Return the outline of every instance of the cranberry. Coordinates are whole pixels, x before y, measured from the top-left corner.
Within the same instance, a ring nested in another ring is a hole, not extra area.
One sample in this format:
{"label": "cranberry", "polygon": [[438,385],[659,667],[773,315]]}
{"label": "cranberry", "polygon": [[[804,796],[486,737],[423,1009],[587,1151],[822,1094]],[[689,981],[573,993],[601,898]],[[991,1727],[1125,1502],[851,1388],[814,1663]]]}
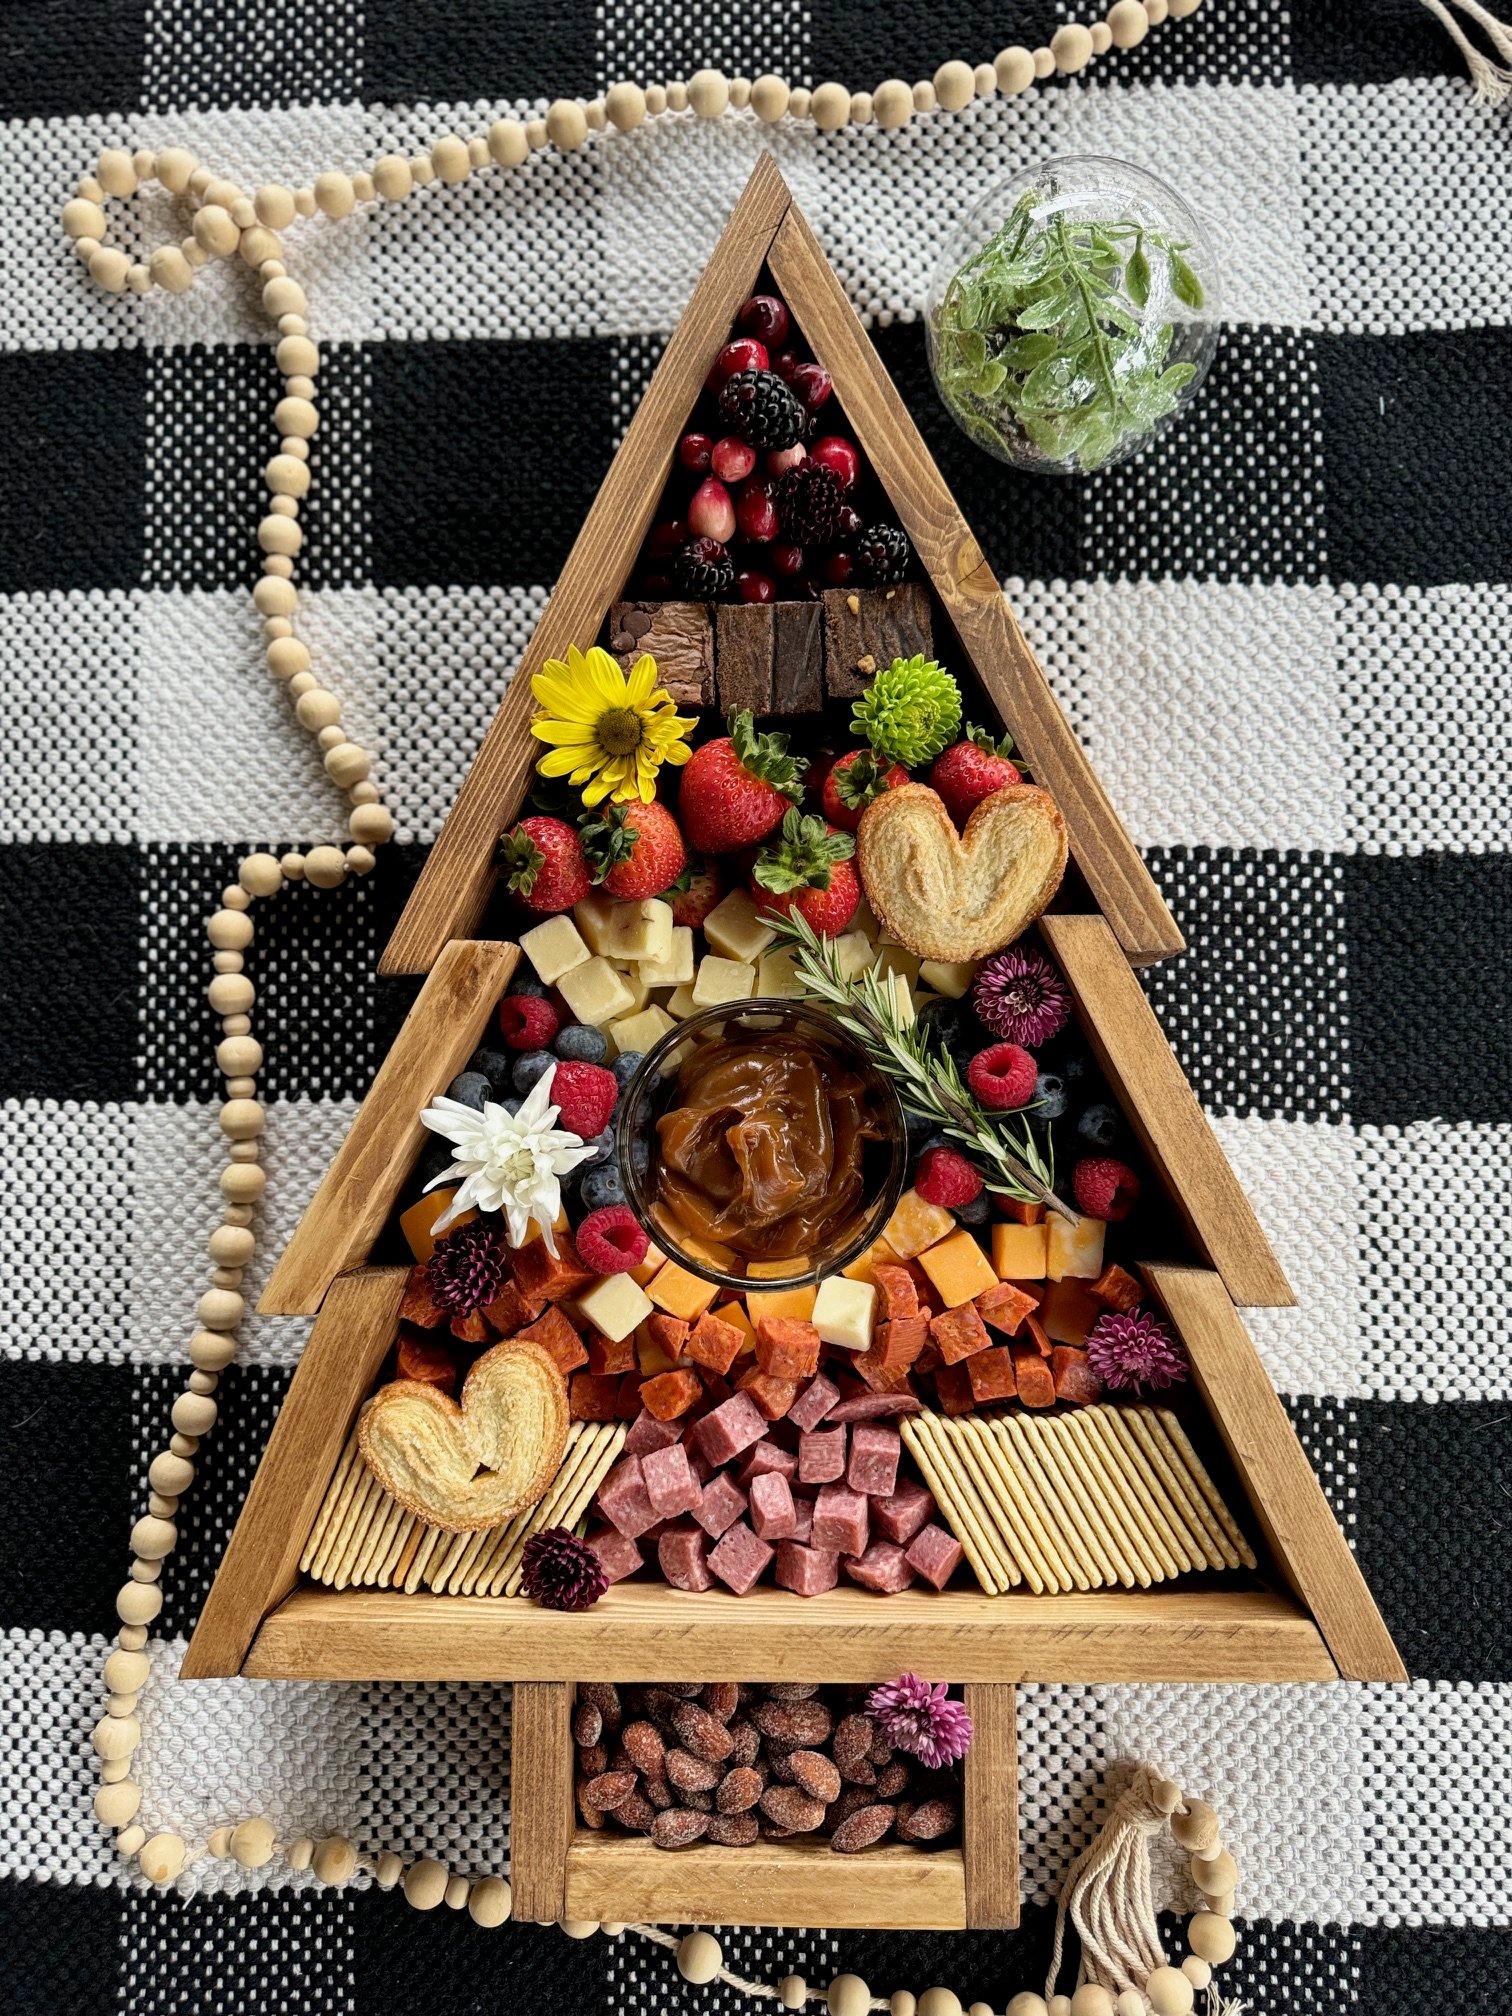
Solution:
{"label": "cranberry", "polygon": [[771,367],[784,382],[790,384],[802,361],[797,352],[791,349],[785,349],[775,354],[772,360]]}
{"label": "cranberry", "polygon": [[770,295],[756,295],[747,300],[738,311],[736,319],[738,328],[744,333],[759,339],[768,346],[780,345],[787,336],[790,326],[789,313],[784,303],[777,297]]}
{"label": "cranberry", "polygon": [[801,443],[795,443],[791,448],[769,451],[766,456],[766,468],[773,476],[780,475],[797,466],[808,458],[808,452]]}
{"label": "cranberry", "polygon": [[823,571],[826,582],[833,586],[843,586],[851,580],[854,570],[854,557],[848,552],[841,549],[828,555],[824,562]]}
{"label": "cranberry", "polygon": [[646,542],[646,554],[651,558],[666,557],[683,545],[689,536],[686,522],[674,519],[657,523],[652,527]]}
{"label": "cranberry", "polygon": [[789,383],[791,389],[808,411],[816,412],[831,395],[832,384],[829,374],[817,363],[805,362],[796,365]]}
{"label": "cranberry", "polygon": [[684,434],[679,441],[678,452],[679,462],[684,469],[697,474],[704,474],[709,471],[714,444],[710,437],[704,434],[690,431]]}
{"label": "cranberry", "polygon": [[830,469],[839,480],[844,490],[849,491],[855,487],[860,475],[860,457],[853,443],[841,436],[825,436],[816,442],[810,452],[813,460]]}
{"label": "cranberry", "polygon": [[742,337],[729,342],[719,352],[705,382],[708,390],[717,392],[729,377],[746,370],[765,370],[769,368],[768,352],[763,344],[750,337]]}
{"label": "cranberry", "polygon": [[799,545],[792,543],[781,543],[772,546],[767,557],[769,566],[775,574],[788,578],[794,578],[801,574],[805,561],[804,549]]}
{"label": "cranberry", "polygon": [[737,493],[735,508],[737,524],[743,536],[752,543],[765,543],[775,539],[780,528],[780,519],[769,482],[754,478]]}
{"label": "cranberry", "polygon": [[709,476],[696,490],[688,506],[687,521],[690,530],[694,535],[726,542],[732,537],[736,524],[735,509],[729,492],[719,480]]}
{"label": "cranberry", "polygon": [[770,576],[757,570],[744,569],[737,572],[735,579],[736,596],[739,601],[750,604],[763,604],[773,602],[776,598],[776,587]]}
{"label": "cranberry", "polygon": [[837,530],[840,538],[852,538],[863,529],[863,520],[860,513],[848,505],[841,505],[837,521]]}
{"label": "cranberry", "polygon": [[713,445],[711,459],[712,472],[725,483],[737,482],[750,474],[755,465],[756,451],[751,445],[737,437],[729,436]]}

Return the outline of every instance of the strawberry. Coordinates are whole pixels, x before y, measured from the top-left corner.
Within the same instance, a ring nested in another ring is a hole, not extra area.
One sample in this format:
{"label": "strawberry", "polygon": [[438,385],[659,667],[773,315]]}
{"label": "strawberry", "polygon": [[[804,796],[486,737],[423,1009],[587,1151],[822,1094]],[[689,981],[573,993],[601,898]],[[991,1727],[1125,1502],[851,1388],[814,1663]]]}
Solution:
{"label": "strawberry", "polygon": [[717,861],[699,858],[691,861],[666,893],[671,906],[675,925],[700,928],[708,914],[718,903],[724,893],[724,879]]}
{"label": "strawberry", "polygon": [[886,791],[909,781],[909,773],[895,762],[885,768],[871,749],[858,749],[841,755],[830,768],[823,782],[822,803],[825,816],[833,826],[849,832],[856,831],[865,808]]}
{"label": "strawberry", "polygon": [[619,900],[634,901],[661,894],[681,875],[687,864],[687,852],[679,827],[669,810],[656,800],[649,803],[605,805],[579,828],[583,851],[594,882]]}
{"label": "strawberry", "polygon": [[801,797],[804,760],[788,754],[788,738],[781,734],[758,734],[750,711],[739,711],[730,716],[728,736],[705,744],[696,750],[682,772],[679,807],[683,831],[692,847],[702,853],[729,853],[763,840],[781,820],[790,803]]}
{"label": "strawberry", "polygon": [[928,779],[958,826],[963,826],[974,808],[996,790],[1022,782],[1020,769],[1007,758],[1013,746],[1011,735],[996,742],[986,730],[968,726],[963,739],[950,746],[934,760]]}
{"label": "strawberry", "polygon": [[562,820],[547,816],[531,816],[523,819],[499,840],[500,872],[506,886],[528,910],[541,914],[552,914],[570,909],[590,892],[590,874],[578,833]]}
{"label": "strawberry", "polygon": [[785,915],[796,909],[818,934],[836,936],[846,929],[859,906],[861,887],[853,861],[854,839],[814,815],[803,815],[794,807],[784,815],[780,839],[760,851],[751,875],[751,891],[760,905]]}

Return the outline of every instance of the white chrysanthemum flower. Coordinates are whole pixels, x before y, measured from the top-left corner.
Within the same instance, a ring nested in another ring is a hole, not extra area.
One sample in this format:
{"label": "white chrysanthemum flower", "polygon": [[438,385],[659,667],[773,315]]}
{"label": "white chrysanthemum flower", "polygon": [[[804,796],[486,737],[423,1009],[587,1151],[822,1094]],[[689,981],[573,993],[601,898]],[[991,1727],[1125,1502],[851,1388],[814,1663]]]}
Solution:
{"label": "white chrysanthemum flower", "polygon": [[594,1149],[573,1132],[555,1128],[559,1108],[549,1103],[556,1067],[554,1063],[537,1081],[515,1114],[498,1104],[486,1102],[481,1111],[444,1096],[421,1113],[422,1123],[451,1142],[458,1158],[425,1188],[430,1189],[458,1181],[457,1194],[432,1230],[442,1232],[467,1210],[504,1214],[510,1246],[523,1245],[532,1221],[538,1224],[549,1254],[556,1255],[553,1227],[561,1208],[560,1178],[591,1157]]}

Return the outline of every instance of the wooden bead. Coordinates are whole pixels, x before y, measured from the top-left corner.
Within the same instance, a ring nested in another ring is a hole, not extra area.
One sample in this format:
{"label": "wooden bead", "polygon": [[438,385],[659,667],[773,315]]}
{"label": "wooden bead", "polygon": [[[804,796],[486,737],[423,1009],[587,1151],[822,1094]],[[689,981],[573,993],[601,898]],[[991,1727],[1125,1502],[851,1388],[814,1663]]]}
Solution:
{"label": "wooden bead", "polygon": [[862,91],[853,93],[850,100],[849,117],[852,124],[859,126],[870,124],[873,116],[873,99],[871,93]]}
{"label": "wooden bead", "polygon": [[242,950],[253,940],[254,927],[249,916],[230,909],[223,909],[213,913],[207,923],[207,935],[212,946],[221,950]]}
{"label": "wooden bead", "polygon": [[333,846],[317,846],[309,851],[305,858],[305,877],[314,887],[325,889],[337,887],[344,881],[346,873],[345,859],[340,849]]}
{"label": "wooden bead", "polygon": [[130,1777],[132,1768],[131,1758],[101,1759],[99,1765],[99,1776],[102,1784],[112,1784],[124,1781]]}
{"label": "wooden bead", "polygon": [[999,90],[1006,95],[1018,95],[1030,88],[1035,79],[1034,57],[1029,50],[1019,45],[1012,45],[1000,51],[994,62],[994,70]]}
{"label": "wooden bead", "polygon": [[936,70],[933,80],[939,105],[947,111],[959,111],[971,103],[975,93],[975,85],[972,67],[960,59],[955,59],[944,63]]}
{"label": "wooden bead", "polygon": [[275,360],[280,371],[287,376],[300,374],[313,378],[320,368],[320,353],[317,346],[305,335],[286,335],[281,338],[275,348]]}
{"label": "wooden bead", "polygon": [[916,2016],[917,2006],[917,1997],[909,1990],[897,1990],[889,1998],[889,2016]]}
{"label": "wooden bead", "polygon": [[149,1881],[156,1885],[164,1885],[174,1880],[183,1870],[187,1857],[186,1844],[179,1835],[172,1833],[161,1833],[148,1840],[141,1846],[137,1856],[138,1866]]}
{"label": "wooden bead", "polygon": [[1043,1997],[1031,1991],[1024,1991],[1015,1995],[1007,2005],[1005,2016],[1047,2016],[1047,2005]]}
{"label": "wooden bead", "polygon": [[851,1973],[842,1973],[832,1980],[826,1992],[826,2005],[829,2016],[867,2016],[871,1991],[863,1978]]}
{"label": "wooden bead", "polygon": [[667,97],[666,88],[659,84],[652,84],[645,87],[645,97],[648,116],[658,117],[667,110]]}
{"label": "wooden bead", "polygon": [[302,726],[313,732],[338,722],[340,718],[340,703],[336,696],[325,689],[317,687],[302,694],[296,703],[296,714]]}
{"label": "wooden bead", "polygon": [[296,882],[304,880],[305,856],[301,853],[294,850],[281,856],[280,864],[283,875],[288,881]]}
{"label": "wooden bead", "polygon": [[1088,1982],[1080,1985],[1073,1993],[1071,2001],[1072,2016],[1114,2016],[1114,2004],[1111,1992],[1102,1985]]}
{"label": "wooden bead", "polygon": [[220,1109],[219,1120],[223,1132],[233,1140],[253,1139],[262,1133],[265,1125],[265,1112],[259,1101],[249,1098],[228,1099]]}
{"label": "wooden bead", "polygon": [[469,1915],[477,1925],[485,1929],[495,1929],[509,1919],[512,1908],[512,1888],[506,1880],[496,1877],[484,1877],[470,1885],[467,1903]]}
{"label": "wooden bead", "polygon": [[132,1580],[143,1583],[157,1582],[161,1575],[161,1562],[157,1560],[149,1560],[138,1558],[132,1561],[128,1571],[129,1576]]}
{"label": "wooden bead", "polygon": [[307,669],[302,668],[299,672],[293,675],[288,681],[291,697],[297,700],[305,694],[319,689],[319,682],[315,675]]}
{"label": "wooden bead", "polygon": [[1106,53],[1111,45],[1111,32],[1105,20],[1091,23],[1089,30],[1094,55],[1101,55]]}
{"label": "wooden bead", "polygon": [[274,423],[279,435],[303,439],[311,438],[318,430],[319,418],[316,407],[306,398],[286,396],[275,405]]}
{"label": "wooden bead", "polygon": [[[1157,1778],[1152,1781],[1150,1797],[1156,1811],[1166,1816],[1171,1815],[1183,1802],[1180,1790],[1173,1781],[1163,1778]],[[1137,0],[1133,0],[1133,4],[1137,4]]]}
{"label": "wooden bead", "polygon": [[147,1633],[143,1627],[134,1625],[121,1625],[117,1632],[117,1642],[124,1650],[143,1650],[147,1643]]}
{"label": "wooden bead", "polygon": [[416,1910],[429,1911],[438,1907],[444,1899],[448,1872],[442,1864],[430,1858],[422,1858],[410,1866],[403,1877],[403,1888],[406,1899]]}
{"label": "wooden bead", "polygon": [[117,1835],[114,1845],[115,1853],[124,1859],[135,1858],[147,1843],[145,1828],[138,1823],[132,1823]]}
{"label": "wooden bead", "polygon": [[1185,1809],[1174,1811],[1169,1822],[1172,1838],[1193,1857],[1215,1853],[1220,1845],[1220,1828],[1217,1814],[1208,1803],[1196,1799],[1186,1801]]}
{"label": "wooden bead", "polygon": [[408,164],[415,184],[419,186],[428,186],[435,178],[435,171],[428,153],[410,157]]}
{"label": "wooden bead", "polygon": [[876,123],[882,130],[894,130],[907,124],[913,115],[914,103],[912,88],[901,79],[891,78],[879,84],[873,96],[872,109]]}
{"label": "wooden bead", "polygon": [[101,1785],[94,1794],[93,1809],[97,1820],[103,1825],[112,1829],[125,1827],[135,1818],[140,1807],[141,1795],[140,1787],[128,1778],[113,1783]]}
{"label": "wooden bead", "polygon": [[471,163],[466,142],[457,136],[448,134],[437,140],[431,150],[431,162],[436,174],[443,182],[453,185],[466,181],[471,171]]}
{"label": "wooden bead", "polygon": [[1036,80],[1043,80],[1054,73],[1055,65],[1053,54],[1048,47],[1040,46],[1031,52]]}
{"label": "wooden bead", "polygon": [[279,454],[270,459],[264,470],[265,481],[270,491],[277,495],[302,498],[308,493],[310,485],[310,471],[307,463],[295,457]]}
{"label": "wooden bead", "polygon": [[92,1733],[92,1744],[96,1754],[105,1759],[119,1759],[131,1756],[139,1746],[141,1737],[140,1723],[134,1715],[115,1717],[106,1715],[97,1722]]}
{"label": "wooden bead", "polygon": [[403,1867],[400,1857],[391,1851],[385,1851],[378,1856],[375,1864],[374,1879],[379,1888],[385,1891],[389,1891],[396,1887],[403,1875]]}
{"label": "wooden bead", "polygon": [[447,1908],[454,1911],[461,1911],[466,1905],[469,1885],[467,1879],[454,1871],[448,1877],[443,1900]]}
{"label": "wooden bead", "polygon": [[218,206],[211,205],[200,209],[193,219],[192,230],[195,241],[208,254],[218,257],[228,256],[238,246],[240,234],[226,211]]}
{"label": "wooden bead", "polygon": [[315,1848],[313,1840],[307,1836],[300,1836],[287,1848],[285,1858],[290,1868],[296,1873],[303,1873],[311,1867]]}
{"label": "wooden bead", "polygon": [[1222,1896],[1234,1891],[1237,1884],[1238,1871],[1235,1859],[1229,1851],[1221,1848],[1212,1856],[1193,1856],[1189,1864],[1193,1881],[1204,1895]]}
{"label": "wooden bead", "polygon": [[125,253],[112,246],[102,246],[89,254],[88,269],[92,279],[107,292],[118,293],[124,291],[132,262]]}
{"label": "wooden bead", "polygon": [[850,94],[843,85],[833,82],[824,82],[813,92],[810,102],[810,112],[816,126],[822,132],[834,131],[844,126],[850,114]]}
{"label": "wooden bead", "polygon": [[989,99],[995,95],[997,89],[995,67],[984,62],[974,66],[973,76],[976,95],[980,98]]}
{"label": "wooden bead", "polygon": [[750,104],[758,119],[765,124],[775,124],[784,117],[789,107],[790,91],[786,80],[772,73],[764,73],[752,82]]}
{"label": "wooden bead", "polygon": [[195,157],[187,150],[180,147],[171,147],[158,152],[155,164],[156,180],[166,189],[175,194],[184,194],[196,167]]}
{"label": "wooden bead", "polygon": [[729,79],[730,103],[735,109],[744,110],[749,106],[751,91],[751,81],[743,76],[736,76]]}
{"label": "wooden bead", "polygon": [[333,749],[346,743],[347,738],[344,728],[339,723],[328,725],[319,730],[316,740],[323,756]]}
{"label": "wooden bead", "polygon": [[294,196],[292,190],[282,185],[266,184],[256,190],[253,200],[255,218],[263,225],[275,231],[282,231],[293,223],[295,216]]}
{"label": "wooden bead", "polygon": [[241,1867],[251,1869],[263,1867],[272,1859],[276,1845],[276,1835],[272,1822],[260,1816],[243,1820],[232,1831],[229,1846],[231,1858]]}
{"label": "wooden bead", "polygon": [[147,295],[154,283],[151,270],[146,264],[133,263],[128,266],[127,277],[127,286],[130,291],[139,296]]}
{"label": "wooden bead", "polygon": [[349,818],[348,827],[353,839],[365,845],[382,845],[392,836],[394,825],[392,814],[381,804],[364,804],[355,807]]}
{"label": "wooden bead", "polygon": [[345,857],[349,871],[359,875],[369,873],[376,865],[376,857],[370,848],[360,845],[348,847]]}
{"label": "wooden bead", "polygon": [[801,1975],[791,1974],[781,1978],[777,1987],[778,1998],[783,2008],[790,2011],[801,2008],[806,1998],[807,1986],[805,1979]]}
{"label": "wooden bead", "polygon": [[202,1436],[214,1427],[218,1414],[218,1407],[213,1398],[187,1392],[179,1395],[173,1404],[170,1417],[175,1427],[187,1434]]}
{"label": "wooden bead", "polygon": [[504,168],[516,168],[526,160],[529,150],[524,125],[516,119],[498,119],[489,127],[488,140],[489,152],[495,163]]}
{"label": "wooden bead", "polygon": [[566,151],[574,151],[583,145],[587,136],[587,126],[581,104],[577,100],[557,99],[549,107],[546,114],[547,133],[553,145]]}
{"label": "wooden bead", "polygon": [[1048,2016],[1070,2016],[1070,1997],[1063,1995],[1057,1995],[1050,1997],[1047,2006]]}
{"label": "wooden bead", "polygon": [[1194,2007],[1194,1990],[1190,1981],[1176,1968],[1162,1966],[1150,1972],[1144,1984],[1145,1993],[1155,2016],[1189,2016]]}
{"label": "wooden bead", "polygon": [[96,167],[96,177],[107,195],[125,199],[136,192],[137,178],[131,155],[126,150],[117,148],[101,151]]}
{"label": "wooden bead", "polygon": [[228,1333],[206,1330],[196,1330],[191,1337],[188,1349],[189,1356],[197,1371],[217,1373],[223,1370],[233,1361],[236,1351],[236,1339]]}
{"label": "wooden bead", "polygon": [[708,1931],[698,1930],[683,1937],[677,1947],[675,1956],[677,1968],[683,1979],[695,1985],[707,1985],[713,1981],[722,1965],[723,1955],[719,1941]]}
{"label": "wooden bead", "polygon": [[1211,1966],[1221,1966],[1233,1957],[1237,1942],[1235,1928],[1227,1918],[1206,1910],[1193,1914],[1187,1929],[1188,1943],[1193,1954]]}
{"label": "wooden bead", "polygon": [[326,216],[337,219],[349,216],[355,208],[356,198],[352,183],[348,176],[336,170],[328,170],[316,175],[313,187],[315,206]]}
{"label": "wooden bead", "polygon": [[620,132],[634,131],[643,123],[646,116],[646,94],[636,83],[623,81],[612,85],[605,95],[604,103],[607,120]]}
{"label": "wooden bead", "polygon": [[932,80],[924,79],[916,82],[911,88],[911,101],[916,113],[927,114],[937,109],[937,98]]}
{"label": "wooden bead", "polygon": [[1146,2006],[1143,1996],[1136,1989],[1128,1989],[1121,1992],[1114,2004],[1116,2016],[1146,2016]]}
{"label": "wooden bead", "polygon": [[276,858],[267,853],[254,853],[244,858],[238,869],[238,878],[241,884],[251,895],[264,898],[275,894],[282,885],[282,872]]}
{"label": "wooden bead", "polygon": [[265,617],[290,617],[297,606],[297,593],[290,582],[265,573],[255,585],[253,592],[254,607]]}
{"label": "wooden bead", "polygon": [[1084,25],[1079,23],[1066,23],[1057,29],[1051,38],[1050,47],[1058,70],[1064,74],[1074,74],[1085,68],[1093,53],[1090,33]]}
{"label": "wooden bead", "polygon": [[324,765],[327,773],[340,788],[345,789],[367,777],[371,767],[371,759],[366,751],[356,744],[348,741],[342,741],[326,750]]}
{"label": "wooden bead", "polygon": [[156,1587],[138,1584],[133,1580],[123,1584],[117,1595],[116,1612],[119,1619],[126,1624],[145,1625],[151,1623],[160,1613],[162,1606],[162,1593]]}
{"label": "wooden bead", "polygon": [[[195,1466],[190,1460],[162,1450],[153,1458],[148,1471],[148,1480],[154,1490],[182,1494],[188,1490],[194,1480]],[[145,1683],[146,1666],[115,1669],[118,1675],[134,1670],[141,1676],[132,1683],[139,1686]],[[106,1670],[107,1683],[113,1685],[123,1684],[120,1679],[111,1677],[112,1669],[107,1659]]]}
{"label": "wooden bead", "polygon": [[144,1688],[150,1672],[150,1664],[144,1652],[117,1649],[108,1654],[102,1667],[102,1677],[107,1688],[114,1693],[129,1693]]}
{"label": "wooden bead", "polygon": [[954,1991],[944,1986],[931,1986],[918,1997],[918,2016],[963,2016],[962,2006]]}
{"label": "wooden bead", "polygon": [[83,198],[75,197],[64,205],[62,213],[63,229],[70,239],[90,238],[98,241],[103,239],[107,226],[106,212],[98,205]]}
{"label": "wooden bead", "polygon": [[1192,1984],[1195,1991],[1202,1993],[1210,1986],[1212,1978],[1212,1967],[1208,1961],[1195,1955],[1189,1955],[1181,1962],[1181,1970]]}
{"label": "wooden bead", "polygon": [[286,517],[271,513],[261,520],[258,529],[258,542],[263,551],[292,557],[300,551],[303,543],[303,533],[299,525]]}
{"label": "wooden bead", "polygon": [[319,1842],[314,1848],[310,1865],[316,1877],[321,1883],[331,1887],[342,1887],[356,1871],[357,1859],[355,1848],[344,1836],[334,1835]]}
{"label": "wooden bead", "polygon": [[669,80],[666,86],[667,107],[671,112],[680,113],[687,109],[688,101],[688,90],[685,82],[678,80]]}
{"label": "wooden bead", "polygon": [[1147,18],[1152,26],[1162,25],[1167,18],[1169,11],[1168,0],[1143,0]]}
{"label": "wooden bead", "polygon": [[376,194],[387,202],[404,201],[413,190],[413,179],[407,160],[397,154],[386,154],[375,163],[372,172]]}
{"label": "wooden bead", "polygon": [[354,804],[377,803],[380,796],[377,786],[370,780],[365,780],[352,788],[350,795]]}
{"label": "wooden bead", "polygon": [[290,636],[270,641],[266,655],[270,673],[281,682],[291,680],[310,669],[311,657],[308,647],[301,639]]}
{"label": "wooden bead", "polygon": [[[481,170],[489,164],[490,158],[489,146],[486,137],[476,135],[468,140],[467,145],[469,162],[472,169]],[[594,124],[594,108],[591,104],[585,111],[591,128]],[[603,112],[601,102],[597,107],[597,123],[601,127],[603,123]]]}
{"label": "wooden bead", "polygon": [[245,962],[242,952],[234,950],[216,950],[212,957],[213,970],[218,974],[239,974],[244,970]]}
{"label": "wooden bead", "polygon": [[217,1014],[244,1013],[249,1011],[255,999],[255,992],[250,981],[242,974],[216,975],[207,988],[207,997],[212,1008]]}
{"label": "wooden bead", "polygon": [[225,204],[234,223],[244,232],[255,225],[257,221],[255,209],[251,199],[243,196],[234,198]]}
{"label": "wooden bead", "polygon": [[193,284],[194,270],[177,245],[163,245],[154,249],[149,258],[149,270],[153,281],[167,292],[178,294],[185,292]]}
{"label": "wooden bead", "polygon": [[169,1448],[171,1453],[187,1457],[195,1455],[200,1445],[200,1437],[181,1431],[177,1431],[170,1437]]}
{"label": "wooden bead", "polygon": [[172,1520],[148,1514],[137,1520],[132,1528],[130,1544],[134,1553],[144,1560],[161,1560],[171,1553],[177,1542],[178,1532]]}
{"label": "wooden bead", "polygon": [[210,1289],[199,1298],[197,1306],[199,1321],[206,1329],[223,1332],[233,1330],[245,1317],[245,1300],[238,1292],[221,1289]]}
{"label": "wooden bead", "polygon": [[721,117],[729,105],[729,84],[723,73],[715,68],[700,68],[688,81],[689,104],[700,119],[711,120]]}
{"label": "wooden bead", "polygon": [[1188,18],[1198,10],[1201,0],[1168,0],[1168,17],[1179,20]]}

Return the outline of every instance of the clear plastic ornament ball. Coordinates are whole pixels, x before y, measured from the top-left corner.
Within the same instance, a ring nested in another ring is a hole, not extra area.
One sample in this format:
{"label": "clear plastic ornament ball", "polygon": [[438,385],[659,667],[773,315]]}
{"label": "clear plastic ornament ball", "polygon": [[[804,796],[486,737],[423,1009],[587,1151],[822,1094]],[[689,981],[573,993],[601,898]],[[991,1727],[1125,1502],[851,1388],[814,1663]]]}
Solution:
{"label": "clear plastic ornament ball", "polygon": [[927,338],[935,386],[949,414],[973,441],[1013,466],[1050,473],[1088,473],[1125,460],[1176,419],[1195,395],[1216,351],[1219,328],[1219,282],[1209,239],[1187,204],[1158,177],[1112,157],[1067,156],[1020,172],[992,190],[951,235],[932,278],[927,305]]}

